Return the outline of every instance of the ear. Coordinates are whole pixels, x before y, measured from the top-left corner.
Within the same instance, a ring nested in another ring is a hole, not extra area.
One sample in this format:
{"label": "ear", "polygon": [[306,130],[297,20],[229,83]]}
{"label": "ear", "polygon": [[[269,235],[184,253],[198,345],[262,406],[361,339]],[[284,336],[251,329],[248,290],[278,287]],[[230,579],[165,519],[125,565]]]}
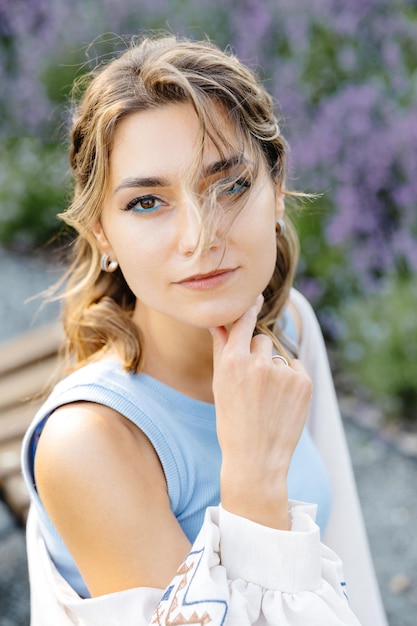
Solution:
{"label": "ear", "polygon": [[92,226],[92,232],[97,241],[99,249],[103,253],[110,253],[111,248],[103,230],[101,223],[98,219]]}
{"label": "ear", "polygon": [[285,209],[285,195],[282,191],[280,186],[276,184],[276,198],[275,202],[276,204],[275,206],[276,220],[281,219],[284,217]]}

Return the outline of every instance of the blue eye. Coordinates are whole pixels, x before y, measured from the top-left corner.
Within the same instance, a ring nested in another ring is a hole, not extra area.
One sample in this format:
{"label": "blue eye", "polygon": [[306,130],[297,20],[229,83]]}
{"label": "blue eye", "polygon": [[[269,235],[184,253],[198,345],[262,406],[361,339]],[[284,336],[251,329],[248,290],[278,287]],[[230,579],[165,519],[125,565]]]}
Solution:
{"label": "blue eye", "polygon": [[123,210],[126,211],[131,211],[135,213],[150,213],[156,211],[163,205],[162,201],[158,198],[154,196],[150,195],[146,195],[135,198],[130,201]]}
{"label": "blue eye", "polygon": [[243,178],[241,179],[236,180],[226,193],[229,195],[240,194],[249,189],[251,185],[249,181]]}

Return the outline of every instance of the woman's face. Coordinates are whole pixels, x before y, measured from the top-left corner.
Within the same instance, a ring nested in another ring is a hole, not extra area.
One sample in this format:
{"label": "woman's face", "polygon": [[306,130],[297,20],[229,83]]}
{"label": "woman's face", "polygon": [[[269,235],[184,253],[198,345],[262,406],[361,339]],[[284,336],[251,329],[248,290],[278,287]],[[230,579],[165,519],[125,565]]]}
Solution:
{"label": "woman's face", "polygon": [[[132,114],[121,121],[116,130],[110,158],[109,184],[100,222],[93,227],[101,249],[117,260],[127,283],[138,300],[133,318],[139,321],[141,316],[163,315],[200,328],[229,324],[239,318],[266,287],[273,273],[276,257],[275,221],[283,212],[282,201],[263,163],[256,178],[251,184],[242,178],[220,196],[227,202],[236,199],[244,205],[231,222],[230,212],[219,217],[217,228],[199,254],[194,253],[199,243],[201,228],[200,213],[196,209],[197,196],[215,182],[237,174],[242,165],[232,165],[243,156],[248,162],[254,157],[250,154],[220,154],[210,141],[206,141],[202,159],[202,170],[195,189],[191,189],[184,175],[196,162],[200,128],[196,114],[190,104],[172,104],[156,109]],[[218,110],[219,125],[234,146],[238,144],[225,114]]]}

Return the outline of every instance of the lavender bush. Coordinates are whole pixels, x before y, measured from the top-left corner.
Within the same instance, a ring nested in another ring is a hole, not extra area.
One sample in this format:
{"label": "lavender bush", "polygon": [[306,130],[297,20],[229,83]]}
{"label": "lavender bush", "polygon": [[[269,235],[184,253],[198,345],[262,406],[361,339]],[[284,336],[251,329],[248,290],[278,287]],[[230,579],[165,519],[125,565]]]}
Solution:
{"label": "lavender bush", "polygon": [[[324,228],[323,235],[309,232],[302,273],[313,278],[313,296],[323,291],[321,263],[314,259],[318,249],[336,246],[347,253],[351,276],[344,276],[345,281],[358,281],[364,289],[373,286],[375,279],[394,267],[415,271],[417,264],[415,200],[417,196],[417,80],[417,8],[412,0],[352,0],[348,3],[338,0],[244,0],[237,5],[233,2],[169,0],[74,0],[70,3],[60,0],[51,3],[46,0],[0,0],[1,74],[2,91],[0,136],[33,135],[55,140],[65,122],[65,101],[73,77],[89,66],[86,48],[102,32],[135,33],[142,29],[161,28],[201,37],[205,32],[222,46],[230,43],[241,57],[253,65],[262,67],[269,88],[275,94],[285,119],[284,132],[291,142],[295,186],[326,194],[316,205],[315,220],[319,216]],[[88,53],[93,60],[123,44],[116,35],[91,45]],[[309,218],[301,230],[311,231]]]}
{"label": "lavender bush", "polygon": [[35,137],[23,137],[3,140],[0,155],[0,233],[5,240],[12,241],[15,249],[22,252],[27,252],[57,239],[57,207],[62,206],[65,201],[66,190],[68,183],[66,157],[61,144],[43,142]]}
{"label": "lavender bush", "polygon": [[[48,143],[65,134],[68,111],[67,99],[72,79],[125,44],[120,35],[151,29],[162,29],[199,38],[206,34],[222,47],[230,44],[240,57],[260,71],[283,116],[283,131],[291,146],[292,187],[323,194],[297,218],[303,244],[298,282],[317,307],[328,337],[341,341],[346,334],[346,317],[341,302],[383,289],[387,277],[411,280],[417,268],[417,8],[415,0],[241,0],[93,0],[13,0],[0,0],[0,77],[2,88],[0,107],[0,137],[36,136]],[[10,193],[7,206],[9,223],[15,213],[14,229],[4,230],[0,219],[0,239],[14,241],[23,225],[17,208],[23,196]],[[9,184],[14,174],[8,170],[7,181],[0,179],[0,196],[17,185]],[[24,167],[17,163],[14,170],[24,188]],[[38,159],[41,164],[48,153],[38,143]],[[33,209],[40,215],[43,202]],[[56,187],[61,187],[63,181],[56,177]],[[6,161],[8,147],[2,146]]]}
{"label": "lavender bush", "polygon": [[342,355],[344,364],[343,379],[343,386],[351,394],[352,389],[359,390],[362,397],[376,401],[386,416],[396,419],[400,416],[409,422],[416,421],[417,391],[417,369],[415,365],[417,358],[417,336],[415,318],[417,307],[417,276],[410,280],[389,280],[384,283],[384,287],[372,298],[356,299],[346,305],[345,317],[346,321],[342,323],[341,338],[338,344],[338,350]]}

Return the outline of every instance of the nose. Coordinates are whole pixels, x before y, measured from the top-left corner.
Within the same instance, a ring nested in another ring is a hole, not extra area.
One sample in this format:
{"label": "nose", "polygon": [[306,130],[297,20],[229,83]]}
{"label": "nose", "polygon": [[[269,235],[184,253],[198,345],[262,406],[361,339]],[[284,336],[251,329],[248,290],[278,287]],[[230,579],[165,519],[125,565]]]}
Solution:
{"label": "nose", "polygon": [[188,257],[206,250],[217,247],[215,233],[212,233],[210,228],[205,228],[203,224],[203,218],[201,209],[196,198],[188,195],[182,201],[178,211],[178,248],[181,255]]}

